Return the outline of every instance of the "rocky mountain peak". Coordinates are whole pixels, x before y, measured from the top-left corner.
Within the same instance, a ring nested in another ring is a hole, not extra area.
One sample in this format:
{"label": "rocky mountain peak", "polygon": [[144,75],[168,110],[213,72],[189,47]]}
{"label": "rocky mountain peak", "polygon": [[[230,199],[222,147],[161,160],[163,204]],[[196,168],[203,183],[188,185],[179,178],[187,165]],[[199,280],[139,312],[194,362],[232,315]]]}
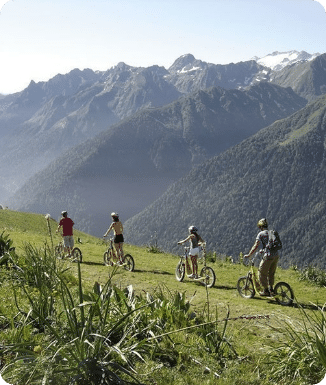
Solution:
{"label": "rocky mountain peak", "polygon": [[187,54],[183,55],[177,59],[175,61],[169,69],[169,72],[172,73],[180,72],[181,71],[186,67],[192,66],[196,60],[194,56],[191,54]]}

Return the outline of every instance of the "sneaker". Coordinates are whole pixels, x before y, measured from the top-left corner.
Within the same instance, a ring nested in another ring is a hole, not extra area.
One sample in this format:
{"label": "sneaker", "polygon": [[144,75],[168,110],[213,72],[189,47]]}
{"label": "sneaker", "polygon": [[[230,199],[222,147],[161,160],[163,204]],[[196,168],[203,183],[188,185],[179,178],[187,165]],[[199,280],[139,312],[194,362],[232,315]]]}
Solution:
{"label": "sneaker", "polygon": [[275,296],[275,293],[274,289],[270,289],[269,292],[270,292],[270,296]]}
{"label": "sneaker", "polygon": [[190,274],[189,276],[188,274],[188,278],[194,278],[196,276],[194,274]]}
{"label": "sneaker", "polygon": [[270,296],[270,293],[268,289],[266,289],[258,294],[261,296]]}

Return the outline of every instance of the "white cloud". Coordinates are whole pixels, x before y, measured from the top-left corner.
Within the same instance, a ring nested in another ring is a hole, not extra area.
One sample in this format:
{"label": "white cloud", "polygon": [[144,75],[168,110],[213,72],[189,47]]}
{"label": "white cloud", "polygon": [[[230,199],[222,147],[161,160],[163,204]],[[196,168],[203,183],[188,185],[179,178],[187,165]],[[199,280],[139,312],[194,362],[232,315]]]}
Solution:
{"label": "white cloud", "polygon": [[326,0],[315,0],[313,1],[318,1],[324,8],[326,13]]}
{"label": "white cloud", "polygon": [[[0,385],[11,385],[9,384],[2,379],[1,374],[0,377]],[[0,0],[0,6],[3,2],[4,1],[1,2]]]}
{"label": "white cloud", "polygon": [[[0,13],[3,6],[4,5],[6,5],[4,4],[10,1],[8,0],[0,0]],[[1,381],[1,377],[0,379]],[[1,382],[0,384],[1,385]]]}

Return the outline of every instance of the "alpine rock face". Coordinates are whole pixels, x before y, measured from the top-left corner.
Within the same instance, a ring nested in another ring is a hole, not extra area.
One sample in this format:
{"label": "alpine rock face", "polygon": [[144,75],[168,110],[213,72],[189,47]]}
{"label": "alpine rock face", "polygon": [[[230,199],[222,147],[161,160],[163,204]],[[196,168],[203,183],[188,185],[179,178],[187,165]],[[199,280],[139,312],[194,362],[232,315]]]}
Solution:
{"label": "alpine rock face", "polygon": [[266,69],[255,61],[253,60],[234,64],[234,63],[223,65],[208,63],[198,60],[190,54],[179,57],[168,70],[169,74],[165,76],[168,82],[172,83],[180,92],[187,93],[196,91],[202,89],[206,89],[213,86],[217,86],[226,89],[232,89],[243,88],[251,85],[256,79],[265,80],[266,78]]}

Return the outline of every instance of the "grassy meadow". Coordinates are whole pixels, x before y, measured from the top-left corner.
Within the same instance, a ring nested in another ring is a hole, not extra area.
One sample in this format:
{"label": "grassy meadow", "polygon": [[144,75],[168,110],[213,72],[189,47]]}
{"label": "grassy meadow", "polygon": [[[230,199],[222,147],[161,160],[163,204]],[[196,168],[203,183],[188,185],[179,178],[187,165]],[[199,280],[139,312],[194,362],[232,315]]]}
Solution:
{"label": "grassy meadow", "polygon": [[[183,283],[176,281],[174,272],[179,257],[146,246],[140,247],[125,244],[124,250],[135,258],[135,271],[103,265],[103,256],[106,246],[103,240],[75,230],[75,243],[83,252],[83,263],[79,264],[55,259],[52,247],[61,240],[55,233],[58,223],[51,218],[48,222],[43,215],[0,210],[0,232],[9,236],[15,248],[14,262],[23,269],[23,273],[9,265],[0,267],[1,294],[0,299],[0,373],[7,382],[14,385],[41,384],[171,384],[192,384],[261,385],[273,383],[280,384],[317,384],[324,378],[326,371],[326,319],[323,306],[326,301],[325,284],[304,278],[304,274],[296,269],[277,269],[275,281],[287,281],[294,289],[295,301],[292,307],[279,306],[276,301],[256,296],[248,300],[241,298],[236,289],[237,279],[247,273],[248,267],[231,263],[227,257],[208,262],[216,274],[215,286],[209,289],[186,278]],[[219,250],[208,250],[211,254]]]}

